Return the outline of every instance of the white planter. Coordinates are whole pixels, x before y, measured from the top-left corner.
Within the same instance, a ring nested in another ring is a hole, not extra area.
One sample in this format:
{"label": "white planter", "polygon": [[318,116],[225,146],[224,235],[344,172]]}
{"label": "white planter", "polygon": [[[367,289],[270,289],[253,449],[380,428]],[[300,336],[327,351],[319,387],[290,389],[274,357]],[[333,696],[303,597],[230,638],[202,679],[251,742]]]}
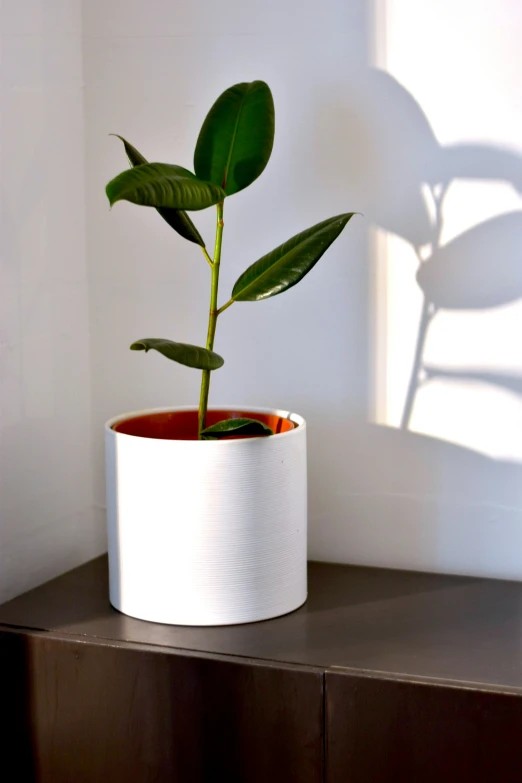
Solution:
{"label": "white planter", "polygon": [[[305,603],[307,592],[306,560],[307,542],[306,422],[300,417],[286,412],[263,409],[250,410],[242,415],[271,414],[292,422],[295,428],[273,436],[219,441],[176,440],[116,432],[114,426],[126,427],[144,415],[152,421],[157,414],[178,414],[188,408],[169,408],[127,414],[108,421],[105,427],[106,443],[107,507],[110,581],[110,601],[116,609],[131,616],[155,622],[186,625],[222,625],[258,621],[289,613]],[[239,407],[223,406],[226,411],[242,412]]]}

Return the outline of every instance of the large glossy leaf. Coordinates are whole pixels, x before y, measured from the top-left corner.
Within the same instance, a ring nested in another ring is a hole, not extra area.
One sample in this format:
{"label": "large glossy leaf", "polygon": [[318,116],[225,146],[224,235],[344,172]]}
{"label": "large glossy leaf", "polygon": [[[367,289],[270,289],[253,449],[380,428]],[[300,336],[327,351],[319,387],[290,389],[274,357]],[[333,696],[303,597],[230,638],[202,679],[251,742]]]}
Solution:
{"label": "large glossy leaf", "polygon": [[522,210],[500,215],[484,222],[463,233],[439,249],[421,265],[417,273],[417,281],[429,301],[442,309],[482,309],[506,304],[522,297]]}
{"label": "large glossy leaf", "polygon": [[231,436],[266,436],[274,434],[273,430],[268,426],[260,421],[249,418],[234,418],[220,421],[202,431],[201,434],[204,439],[218,439]]}
{"label": "large glossy leaf", "polygon": [[237,280],[232,290],[232,299],[238,301],[256,301],[282,293],[300,281],[313,267],[339,235],[355,213],[345,213],[326,220],[296,235],[251,265]]}
{"label": "large glossy leaf", "polygon": [[130,346],[131,350],[143,350],[147,352],[153,349],[170,359],[186,366],[202,370],[215,370],[224,365],[224,359],[216,353],[207,349],[189,344],[180,343],[158,338],[145,338],[135,342]]}
{"label": "large glossy leaf", "polygon": [[[171,227],[184,238],[205,248],[205,244],[195,225],[185,211],[168,208],[159,208],[157,211],[167,223]],[[118,134],[112,134],[121,140],[130,163],[133,167],[148,163],[147,159],[132,145],[128,141]]]}
{"label": "large glossy leaf", "polygon": [[250,185],[262,172],[266,166],[270,157],[273,145],[275,126],[275,116],[272,94],[267,84],[261,80],[252,82],[236,84],[225,91],[216,101],[210,110],[203,124],[197,142],[194,157],[194,169],[198,177],[223,187],[227,195],[235,193]]}
{"label": "large glossy leaf", "polygon": [[201,181],[191,172],[179,166],[162,163],[147,163],[123,172],[108,183],[106,191],[111,206],[118,201],[125,200],[144,206],[190,210],[201,210],[216,204],[225,197],[224,191],[219,187],[211,183]]}

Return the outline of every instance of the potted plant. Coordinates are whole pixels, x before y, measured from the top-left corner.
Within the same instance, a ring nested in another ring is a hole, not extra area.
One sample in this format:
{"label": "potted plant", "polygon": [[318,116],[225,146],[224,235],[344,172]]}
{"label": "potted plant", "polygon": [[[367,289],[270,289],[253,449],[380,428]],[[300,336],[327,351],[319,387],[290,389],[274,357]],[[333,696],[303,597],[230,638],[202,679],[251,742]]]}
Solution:
{"label": "potted plant", "polygon": [[[122,200],[157,209],[161,216],[180,236],[200,247],[210,269],[210,303],[206,346],[202,347],[159,338],[140,338],[129,347],[136,352],[154,350],[171,360],[202,371],[199,407],[156,409],[118,416],[105,424],[110,588],[110,602],[122,612],[143,619],[171,624],[220,625],[255,621],[286,614],[306,601],[307,506],[305,421],[296,414],[280,410],[208,409],[211,374],[225,363],[214,347],[217,321],[233,303],[259,301],[282,293],[300,281],[312,268],[345,227],[354,213],[339,214],[299,233],[249,266],[238,278],[227,301],[219,305],[218,296],[225,200],[253,183],[267,166],[274,140],[274,104],[268,84],[257,81],[232,86],[217,99],[205,119],[195,146],[194,173],[178,165],[148,162],[139,151],[121,136],[131,167],[111,180],[105,189],[111,206]],[[213,257],[188,213],[216,206],[217,216]]]}

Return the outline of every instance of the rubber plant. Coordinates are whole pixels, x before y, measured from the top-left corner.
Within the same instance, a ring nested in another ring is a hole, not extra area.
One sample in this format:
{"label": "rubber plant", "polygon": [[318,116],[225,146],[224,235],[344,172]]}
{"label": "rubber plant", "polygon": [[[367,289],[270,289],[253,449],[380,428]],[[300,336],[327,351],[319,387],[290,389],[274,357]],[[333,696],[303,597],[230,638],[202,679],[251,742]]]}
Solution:
{"label": "rubber plant", "polygon": [[[273,98],[269,86],[263,81],[235,84],[221,94],[208,113],[198,137],[194,154],[194,172],[174,164],[150,162],[131,144],[120,135],[131,166],[108,183],[106,191],[111,206],[123,200],[142,206],[155,208],[164,220],[182,237],[200,247],[210,268],[210,303],[206,343],[205,348],[160,338],[143,338],[132,343],[131,350],[149,351],[153,349],[173,361],[202,371],[198,419],[198,438],[213,439],[229,436],[274,434],[267,426],[253,419],[240,418],[224,420],[206,429],[206,419],[211,373],[224,365],[224,359],[213,350],[218,317],[234,303],[259,301],[282,293],[298,283],[314,266],[339,235],[355,213],[344,213],[323,221],[297,234],[250,265],[238,278],[227,301],[218,307],[218,290],[224,220],[224,204],[227,199],[252,184],[263,172],[270,158],[274,142],[275,118]],[[216,206],[217,217],[213,258],[209,253],[204,242],[189,213]]]}

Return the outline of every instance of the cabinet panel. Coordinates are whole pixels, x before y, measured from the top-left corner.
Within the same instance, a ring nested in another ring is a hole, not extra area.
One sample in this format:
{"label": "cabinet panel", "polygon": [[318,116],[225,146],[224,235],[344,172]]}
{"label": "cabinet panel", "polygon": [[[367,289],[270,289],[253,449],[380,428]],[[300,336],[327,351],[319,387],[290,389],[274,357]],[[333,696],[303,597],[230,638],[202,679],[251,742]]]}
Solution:
{"label": "cabinet panel", "polygon": [[522,733],[522,698],[519,694],[459,688],[444,685],[368,677],[355,674],[327,672],[326,677],[326,783],[457,783],[519,783],[522,779],[522,753],[519,746]]}
{"label": "cabinet panel", "polygon": [[2,661],[2,722],[11,721],[9,747],[25,742],[23,780],[34,780],[40,783],[130,783],[134,782],[225,783],[320,783],[323,779],[323,676],[318,670],[176,653],[159,648],[58,638],[45,634],[4,631],[0,633],[0,657]]}

